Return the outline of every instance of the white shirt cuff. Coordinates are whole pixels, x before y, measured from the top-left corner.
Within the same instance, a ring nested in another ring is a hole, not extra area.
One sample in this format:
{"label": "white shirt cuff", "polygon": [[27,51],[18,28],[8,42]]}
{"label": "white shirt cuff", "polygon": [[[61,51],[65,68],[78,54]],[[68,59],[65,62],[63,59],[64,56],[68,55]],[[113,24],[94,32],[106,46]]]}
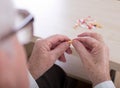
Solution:
{"label": "white shirt cuff", "polygon": [[116,88],[112,81],[107,81],[103,82],[95,86],[94,88]]}
{"label": "white shirt cuff", "polygon": [[28,70],[28,72],[29,81],[30,87],[28,88],[39,88],[36,82],[32,76]]}

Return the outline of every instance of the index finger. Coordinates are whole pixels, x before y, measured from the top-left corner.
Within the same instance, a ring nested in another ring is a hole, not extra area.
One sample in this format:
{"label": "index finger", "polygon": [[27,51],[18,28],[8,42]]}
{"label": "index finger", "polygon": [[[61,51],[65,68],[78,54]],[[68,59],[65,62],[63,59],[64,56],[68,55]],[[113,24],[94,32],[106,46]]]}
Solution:
{"label": "index finger", "polygon": [[[74,40],[76,40],[80,41],[84,46],[88,45],[87,46],[88,48],[92,48],[92,49],[96,47],[100,44],[100,42],[93,38],[89,37],[79,37]],[[86,45],[84,45],[85,43]]]}
{"label": "index finger", "polygon": [[67,37],[68,36],[60,35],[56,34],[58,35],[54,35],[47,38],[46,39],[50,46],[51,47],[57,46],[58,45],[63,42],[65,42],[71,40]]}
{"label": "index finger", "polygon": [[94,38],[99,41],[103,42],[103,39],[101,35],[95,32],[85,32],[77,36],[80,37],[88,37],[86,36]]}

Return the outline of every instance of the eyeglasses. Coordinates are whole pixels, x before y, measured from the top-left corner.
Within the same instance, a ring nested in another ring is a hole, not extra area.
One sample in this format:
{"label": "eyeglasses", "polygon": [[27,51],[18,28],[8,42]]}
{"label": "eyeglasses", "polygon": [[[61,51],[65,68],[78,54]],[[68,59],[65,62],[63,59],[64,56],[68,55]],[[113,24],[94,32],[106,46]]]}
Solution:
{"label": "eyeglasses", "polygon": [[9,38],[14,35],[17,34],[18,40],[23,44],[24,44],[28,43],[31,39],[33,35],[33,27],[34,17],[29,13],[25,10],[19,10],[17,11],[19,15],[22,15],[22,18],[27,15],[28,15],[28,16],[24,18],[24,20],[19,24],[21,25],[16,26],[13,30],[2,37],[0,38],[0,42],[6,40],[8,38]]}

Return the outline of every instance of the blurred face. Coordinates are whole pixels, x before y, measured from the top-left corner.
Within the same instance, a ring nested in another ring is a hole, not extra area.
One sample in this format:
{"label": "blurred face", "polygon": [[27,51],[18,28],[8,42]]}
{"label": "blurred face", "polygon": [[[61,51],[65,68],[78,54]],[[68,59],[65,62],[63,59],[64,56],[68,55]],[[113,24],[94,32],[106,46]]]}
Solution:
{"label": "blurred face", "polygon": [[[28,80],[27,73],[26,58],[24,50],[22,46],[18,41],[15,35],[13,36],[8,38],[3,41],[0,41],[0,88],[28,88]],[[13,6],[12,8],[12,4],[10,0],[0,0],[0,38],[7,33],[11,31],[10,29],[13,28],[14,21],[15,17],[15,12]]]}
{"label": "blurred face", "polygon": [[16,36],[11,37],[10,39],[6,39],[8,40],[1,43],[0,44],[0,88],[28,88],[28,82],[26,66],[26,58],[25,53],[23,48],[19,43],[16,37]]}

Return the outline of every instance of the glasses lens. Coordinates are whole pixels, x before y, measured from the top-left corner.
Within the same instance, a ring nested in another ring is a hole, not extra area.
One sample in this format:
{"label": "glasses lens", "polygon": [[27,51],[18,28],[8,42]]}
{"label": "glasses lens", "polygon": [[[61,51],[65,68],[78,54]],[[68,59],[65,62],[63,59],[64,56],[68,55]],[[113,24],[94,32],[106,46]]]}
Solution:
{"label": "glasses lens", "polygon": [[[33,22],[31,22],[25,26],[22,30],[17,33],[17,35],[18,39],[21,44],[26,44],[30,42],[33,36]],[[18,10],[17,13],[18,11],[17,15],[16,20],[15,24],[16,22],[15,26],[16,24],[16,27],[23,23],[24,19],[28,16],[29,16],[29,12],[28,12],[25,10]]]}

